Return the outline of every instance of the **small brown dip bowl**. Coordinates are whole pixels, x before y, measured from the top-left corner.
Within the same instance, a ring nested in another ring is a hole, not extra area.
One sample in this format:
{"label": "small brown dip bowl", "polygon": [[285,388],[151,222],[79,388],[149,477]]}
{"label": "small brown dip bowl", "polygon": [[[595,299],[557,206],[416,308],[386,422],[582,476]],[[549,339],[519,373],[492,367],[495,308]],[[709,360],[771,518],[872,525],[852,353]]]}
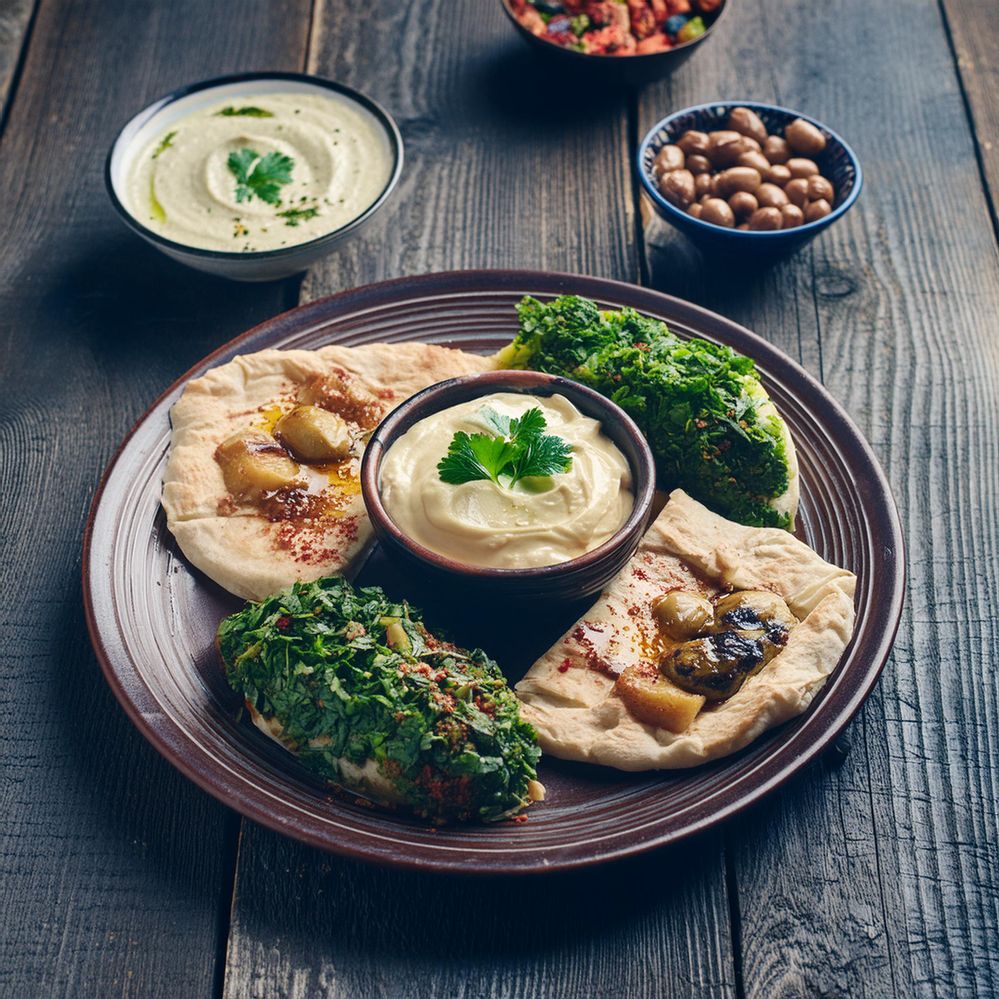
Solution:
{"label": "small brown dip bowl", "polygon": [[[498,371],[446,380],[421,391],[391,412],[376,429],[365,450],[360,473],[362,495],[376,536],[391,556],[431,581],[466,595],[470,593],[505,601],[570,601],[596,594],[623,568],[636,549],[650,521],[655,487],[654,461],[649,446],[636,425],[622,409],[593,390],[562,377],[531,371]],[[380,471],[383,458],[392,444],[418,421],[456,405],[497,392],[511,392],[543,397],[559,394],[569,399],[585,416],[601,421],[602,431],[625,456],[631,470],[634,505],[626,521],[609,540],[581,556],[557,564],[526,568],[497,568],[468,565],[442,555],[413,541],[395,524],[380,499]]]}

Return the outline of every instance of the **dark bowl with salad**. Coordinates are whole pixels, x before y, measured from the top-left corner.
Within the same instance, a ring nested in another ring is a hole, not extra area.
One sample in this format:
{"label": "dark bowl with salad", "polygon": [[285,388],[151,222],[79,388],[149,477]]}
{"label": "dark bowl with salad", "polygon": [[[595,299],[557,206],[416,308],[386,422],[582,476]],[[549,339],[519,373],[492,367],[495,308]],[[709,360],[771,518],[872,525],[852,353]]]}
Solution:
{"label": "dark bowl with salad", "polygon": [[630,83],[642,83],[665,77],[679,67],[712,32],[727,8],[727,0],[565,0],[501,0],[502,6],[522,37],[537,50],[560,62],[564,68]]}

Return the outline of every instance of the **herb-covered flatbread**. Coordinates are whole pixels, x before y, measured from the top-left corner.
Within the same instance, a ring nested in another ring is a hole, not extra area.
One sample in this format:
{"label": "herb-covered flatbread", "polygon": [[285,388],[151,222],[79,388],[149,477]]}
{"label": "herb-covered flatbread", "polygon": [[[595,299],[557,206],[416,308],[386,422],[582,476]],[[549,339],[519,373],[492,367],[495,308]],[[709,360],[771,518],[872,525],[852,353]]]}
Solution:
{"label": "herb-covered flatbread", "polygon": [[420,613],[405,603],[390,602],[380,588],[356,588],[340,577],[296,585],[223,620],[217,640],[230,685],[242,695],[254,723],[320,776],[390,806],[401,806],[434,821],[477,819],[487,821],[509,816],[544,794],[535,777],[540,752],[533,729],[519,717],[519,705],[497,665],[479,650],[469,652],[433,636],[422,624]]}

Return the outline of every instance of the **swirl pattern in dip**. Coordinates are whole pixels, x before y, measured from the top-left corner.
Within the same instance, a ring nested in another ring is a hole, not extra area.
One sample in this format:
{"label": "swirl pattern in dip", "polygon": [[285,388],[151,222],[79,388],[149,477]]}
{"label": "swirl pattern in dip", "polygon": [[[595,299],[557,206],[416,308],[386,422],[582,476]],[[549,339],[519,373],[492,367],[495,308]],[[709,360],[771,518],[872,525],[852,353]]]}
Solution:
{"label": "swirl pattern in dip", "polygon": [[[580,556],[609,540],[622,526],[634,506],[630,468],[626,458],[602,431],[599,421],[582,415],[568,398],[558,395],[544,398],[514,393],[498,393],[454,406],[418,422],[390,446],[380,468],[380,492],[385,508],[400,529],[418,544],[464,564],[497,568],[525,568],[557,564]],[[510,417],[518,417],[531,408],[540,407],[547,423],[546,433],[556,435],[573,446],[570,470],[536,481],[522,480],[513,489],[484,478],[456,485],[441,481],[437,466],[456,432],[477,433],[490,432],[481,415],[485,407]]]}
{"label": "swirl pattern in dip", "polygon": [[329,95],[282,93],[234,99],[189,113],[141,150],[128,167],[124,195],[127,209],[151,230],[168,239],[192,247],[234,252],[266,251],[303,243],[337,230],[359,216],[378,199],[390,179],[394,163],[393,149],[383,126],[369,110],[332,90]]}

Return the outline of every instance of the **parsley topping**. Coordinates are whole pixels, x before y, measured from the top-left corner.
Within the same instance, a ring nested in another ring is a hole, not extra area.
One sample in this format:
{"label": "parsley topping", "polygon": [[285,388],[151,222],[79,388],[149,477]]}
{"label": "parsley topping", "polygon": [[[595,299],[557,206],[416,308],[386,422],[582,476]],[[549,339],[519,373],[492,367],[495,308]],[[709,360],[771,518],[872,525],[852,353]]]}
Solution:
{"label": "parsley topping", "polygon": [[313,206],[305,208],[291,208],[277,213],[277,217],[285,219],[286,226],[296,227],[300,222],[308,220],[317,216],[319,213],[318,207]]}
{"label": "parsley topping", "polygon": [[153,153],[151,158],[154,160],[158,158],[163,152],[172,147],[174,138],[178,134],[176,130],[172,130],[163,137]]}
{"label": "parsley topping", "polygon": [[533,406],[518,418],[511,418],[485,406],[480,415],[496,434],[457,432],[450,443],[447,454],[437,465],[441,481],[456,484],[479,480],[489,480],[512,489],[522,478],[541,477],[570,471],[572,446],[557,436],[544,434],[547,424],[541,409]]}
{"label": "parsley topping", "polygon": [[309,769],[324,778],[384,800],[386,794],[356,777],[358,768],[373,765],[396,799],[432,821],[503,818],[527,804],[540,753],[534,729],[519,716],[519,704],[496,663],[479,650],[467,651],[433,636],[424,626],[419,612],[405,603],[392,603],[381,589],[355,587],[342,578],[332,577],[288,588],[221,621],[217,641],[229,685],[242,696],[250,710],[276,725],[280,740]]}
{"label": "parsley topping", "polygon": [[215,113],[216,116],[224,116],[229,117],[240,116],[262,118],[274,117],[273,113],[264,109],[254,106],[248,106],[237,108],[232,106],[228,106]]}
{"label": "parsley topping", "polygon": [[518,307],[520,330],[514,341],[500,352],[499,367],[530,369],[562,375],[595,389],[628,411],[646,436],[658,464],[661,485],[670,488],[679,486],[720,514],[749,525],[792,527],[790,516],[771,505],[787,490],[791,471],[783,421],[770,404],[752,360],[727,347],[697,338],[683,339],[672,333],[663,322],[630,309],[602,311],[594,301],[568,294],[545,303],[526,296]]}
{"label": "parsley topping", "polygon": [[280,187],[290,183],[294,160],[285,154],[272,152],[262,156],[253,149],[244,148],[230,153],[227,162],[228,169],[236,179],[237,185],[235,194],[237,202],[251,200],[254,196],[271,205],[280,205]]}

